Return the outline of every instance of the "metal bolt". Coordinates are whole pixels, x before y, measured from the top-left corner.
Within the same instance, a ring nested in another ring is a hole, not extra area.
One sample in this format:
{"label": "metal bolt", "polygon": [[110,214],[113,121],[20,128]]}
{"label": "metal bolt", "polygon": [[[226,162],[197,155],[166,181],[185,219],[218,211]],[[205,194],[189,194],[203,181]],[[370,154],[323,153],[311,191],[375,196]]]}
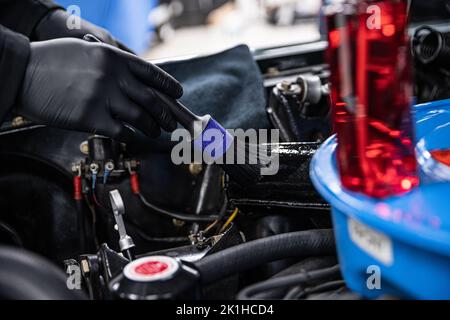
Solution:
{"label": "metal bolt", "polygon": [[19,127],[23,126],[26,122],[24,118],[20,116],[16,116],[18,117],[13,118],[12,122],[12,126],[15,127]]}
{"label": "metal bolt", "polygon": [[272,68],[268,68],[266,73],[267,75],[271,75],[273,76],[278,74],[281,72],[275,67],[270,67]]}
{"label": "metal bolt", "polygon": [[90,169],[91,173],[95,174],[98,173],[99,167],[99,165],[95,163],[91,163],[90,165]]}
{"label": "metal bolt", "polygon": [[194,176],[196,176],[202,172],[203,168],[202,164],[198,164],[192,163],[190,164],[189,165],[189,172]]}
{"label": "metal bolt", "polygon": [[113,171],[115,167],[113,162],[107,162],[105,165],[105,169],[108,171]]}
{"label": "metal bolt", "polygon": [[86,259],[82,259],[84,260],[81,260],[81,268],[84,274],[88,274],[90,272],[90,268],[89,263]]}
{"label": "metal bolt", "polygon": [[288,81],[285,80],[281,82],[281,87],[283,91],[290,91],[291,87],[291,83]]}
{"label": "metal bolt", "polygon": [[183,227],[185,224],[185,222],[181,220],[175,219],[172,220],[174,226],[179,227]]}
{"label": "metal bolt", "polygon": [[88,155],[89,151],[89,146],[87,141],[85,141],[81,143],[79,147],[81,153],[86,154],[84,155]]}

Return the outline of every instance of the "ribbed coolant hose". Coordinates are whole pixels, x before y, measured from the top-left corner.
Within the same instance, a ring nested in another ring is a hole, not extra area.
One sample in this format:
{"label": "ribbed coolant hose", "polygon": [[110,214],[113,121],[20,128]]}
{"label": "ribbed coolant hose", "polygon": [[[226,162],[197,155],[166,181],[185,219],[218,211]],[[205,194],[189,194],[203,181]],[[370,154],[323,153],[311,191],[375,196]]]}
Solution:
{"label": "ribbed coolant hose", "polygon": [[252,241],[232,247],[210,255],[196,262],[195,264],[200,274],[202,284],[208,284],[231,275],[274,261],[294,257],[306,257],[326,255],[331,255],[335,254],[335,243],[332,229],[323,229],[321,230],[312,230],[281,234]]}
{"label": "ribbed coolant hose", "polygon": [[413,52],[416,58],[425,65],[429,65],[431,64],[445,68],[450,68],[450,32],[441,32],[426,25],[416,29],[413,41]]}

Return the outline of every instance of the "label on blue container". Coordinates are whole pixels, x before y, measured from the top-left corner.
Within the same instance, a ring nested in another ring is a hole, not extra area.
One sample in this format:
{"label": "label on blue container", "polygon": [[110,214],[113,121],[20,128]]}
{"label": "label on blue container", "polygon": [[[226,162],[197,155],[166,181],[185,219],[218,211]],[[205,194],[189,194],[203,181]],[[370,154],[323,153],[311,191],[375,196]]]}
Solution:
{"label": "label on blue container", "polygon": [[369,255],[375,259],[388,266],[393,264],[393,249],[392,240],[388,236],[365,225],[353,219],[349,218],[348,221],[348,230],[351,240],[362,250]]}

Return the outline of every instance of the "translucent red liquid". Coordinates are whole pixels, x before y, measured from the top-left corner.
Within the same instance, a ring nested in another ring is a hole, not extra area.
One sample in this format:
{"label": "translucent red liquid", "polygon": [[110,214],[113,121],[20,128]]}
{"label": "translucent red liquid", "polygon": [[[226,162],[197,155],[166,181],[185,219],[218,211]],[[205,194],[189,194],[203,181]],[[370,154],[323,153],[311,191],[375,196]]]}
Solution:
{"label": "translucent red liquid", "polygon": [[337,160],[342,182],[345,187],[378,198],[401,194],[410,190],[418,184],[410,109],[412,93],[411,64],[406,32],[407,20],[407,1],[393,1],[363,1],[355,5],[335,7],[336,12],[327,11],[327,17],[329,32],[329,41],[328,60],[331,68],[332,100],[334,111],[334,126],[338,139]]}

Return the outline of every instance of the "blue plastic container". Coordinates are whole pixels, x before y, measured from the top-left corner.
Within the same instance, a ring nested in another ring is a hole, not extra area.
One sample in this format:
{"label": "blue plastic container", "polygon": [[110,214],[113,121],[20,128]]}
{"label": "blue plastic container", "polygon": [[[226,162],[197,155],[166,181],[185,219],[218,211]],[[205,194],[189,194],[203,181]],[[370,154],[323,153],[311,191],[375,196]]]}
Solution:
{"label": "blue plastic container", "polygon": [[80,8],[82,18],[106,29],[110,31],[113,36],[138,53],[142,53],[149,48],[151,37],[151,33],[153,26],[151,26],[148,17],[150,12],[157,4],[158,0],[64,0],[56,0],[57,3],[67,8],[70,6],[75,5]]}
{"label": "blue plastic container", "polygon": [[[450,183],[423,184],[418,188],[402,196],[379,200],[346,190],[341,184],[335,160],[336,138],[331,136],[318,151],[314,157],[311,166],[311,178],[318,191],[332,205],[332,214],[339,259],[343,274],[349,288],[369,298],[374,298],[386,295],[410,299],[450,299]],[[416,121],[416,135],[420,140],[438,127],[450,123],[450,99],[416,106],[412,110]]]}

